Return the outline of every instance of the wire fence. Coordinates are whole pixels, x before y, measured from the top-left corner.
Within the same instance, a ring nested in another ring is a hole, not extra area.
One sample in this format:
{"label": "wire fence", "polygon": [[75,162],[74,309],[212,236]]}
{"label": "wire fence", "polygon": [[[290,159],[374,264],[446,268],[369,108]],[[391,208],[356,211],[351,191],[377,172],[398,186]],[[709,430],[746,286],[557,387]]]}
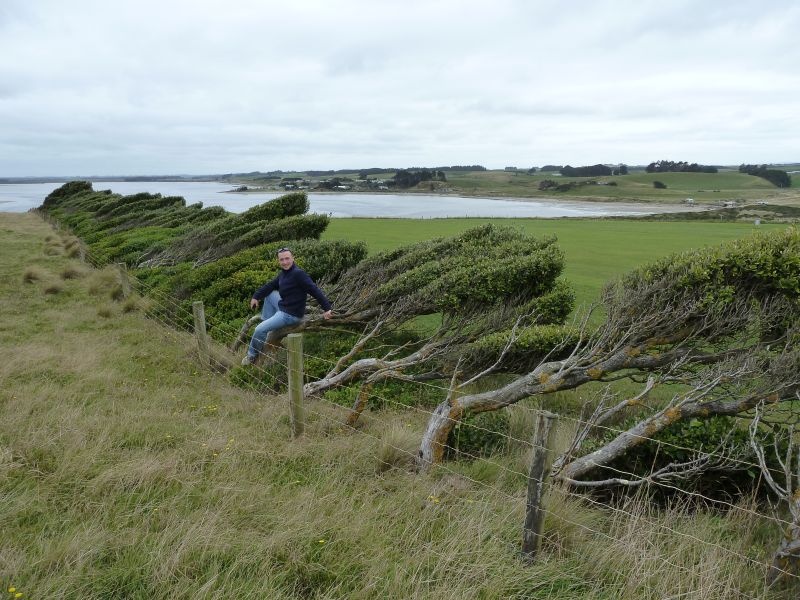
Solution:
{"label": "wire fence", "polygon": [[[612,517],[643,524],[652,530],[719,552],[746,566],[765,569],[768,564],[718,542],[707,540],[669,525],[664,519],[628,510],[624,504],[603,501],[543,477],[538,483],[545,487],[553,497],[563,497]],[[150,309],[146,311],[147,316],[165,328],[197,332],[197,316],[181,301],[160,289],[128,274],[124,266],[116,265],[123,289],[147,299]],[[439,442],[443,450],[470,461],[482,461],[513,481],[520,482],[519,494],[511,493],[491,483],[470,476],[465,468],[449,462],[437,464],[435,468],[467,481],[477,489],[482,489],[503,498],[513,507],[525,503],[524,484],[530,482],[529,473],[519,470],[508,456],[478,455],[445,442]],[[670,491],[682,498],[718,507],[727,512],[757,519],[761,523],[783,529],[795,525],[777,510],[767,512],[681,487],[675,482],[663,481],[607,464],[598,464],[597,468],[634,482],[645,480],[646,486]],[[387,436],[374,435],[367,427],[354,424],[351,419],[353,408],[342,406],[322,394],[304,399],[303,408],[308,414],[342,431],[365,437],[406,457],[406,463],[411,464],[418,460],[418,452],[393,444]],[[239,375],[246,378],[254,392],[281,397],[287,393],[281,379],[289,380],[294,376],[285,350],[275,352],[262,351],[258,362]],[[213,340],[235,340],[241,333],[234,326],[212,321],[201,324],[208,350],[201,359],[211,371],[228,374],[238,361],[230,348]],[[695,448],[669,441],[632,433],[625,429],[596,423],[582,417],[558,415],[560,423],[573,429],[589,427],[604,431],[613,436],[634,435],[641,441],[689,453],[696,452]],[[460,426],[501,438],[520,453],[552,450],[516,435],[469,421],[461,421]],[[542,505],[541,510],[552,519],[580,529],[614,544],[624,544],[625,540],[610,533],[607,529],[572,520],[560,511]],[[429,420],[435,417],[434,411],[424,406],[408,404],[370,388],[369,398],[395,409]],[[82,244],[80,258],[94,269],[106,269],[114,265],[109,257],[89,250]],[[452,386],[445,383],[412,380],[405,383],[431,389],[443,399],[453,393]],[[759,469],[758,463],[729,455],[720,450],[706,452],[709,456],[732,462],[740,467]],[[697,577],[696,572],[663,556],[653,558],[668,567]],[[305,352],[302,357],[336,368],[339,361]],[[513,409],[535,416],[541,410],[518,402]],[[793,569],[772,566],[789,580],[800,581]],[[502,519],[518,518],[518,513],[491,506]],[[319,382],[325,377],[315,377],[300,371],[304,384]],[[55,226],[56,221],[41,210],[38,215]],[[680,594],[667,597],[679,598]]]}

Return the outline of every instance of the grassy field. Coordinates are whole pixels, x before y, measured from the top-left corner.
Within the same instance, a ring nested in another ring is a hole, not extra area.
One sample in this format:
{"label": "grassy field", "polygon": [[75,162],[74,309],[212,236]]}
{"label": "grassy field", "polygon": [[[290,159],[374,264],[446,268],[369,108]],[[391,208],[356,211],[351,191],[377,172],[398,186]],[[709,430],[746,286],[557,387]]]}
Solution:
{"label": "grassy field", "polygon": [[[464,192],[474,195],[519,195],[523,197],[547,195],[556,198],[585,198],[598,200],[605,199],[630,199],[648,202],[678,202],[690,197],[699,202],[711,202],[736,199],[760,199],[786,196],[786,190],[779,190],[763,179],[731,171],[722,171],[715,174],[693,173],[657,173],[633,172],[627,176],[576,178],[561,177],[552,173],[538,173],[530,175],[519,172],[489,171],[477,172],[455,172],[448,175],[448,186],[456,192]],[[559,183],[570,181],[579,181],[615,182],[617,186],[601,185],[586,185],[564,192],[542,192],[538,190],[539,182],[549,178]],[[653,181],[660,181],[666,185],[666,189],[654,189]]]}
{"label": "grassy field", "polygon": [[[777,535],[746,507],[727,516],[682,507],[662,512],[647,503],[632,501],[621,511],[600,509],[559,489],[550,487],[541,558],[531,567],[519,559],[528,450],[518,439],[528,439],[532,417],[528,407],[517,406],[512,411],[512,437],[504,454],[493,459],[450,463],[427,475],[414,472],[411,461],[427,418],[423,411],[383,411],[365,416],[363,428],[351,433],[339,426],[342,410],[321,401],[308,401],[306,435],[291,441],[285,400],[231,388],[225,376],[208,373],[195,362],[192,339],[144,317],[136,300],[116,301],[114,272],[94,271],[63,255],[63,239],[33,216],[0,213],[0,529],[0,584],[25,598],[225,598],[308,599],[312,598],[651,599],[700,597],[709,600],[737,597],[789,598],[784,589],[764,590],[762,565]],[[562,445],[571,431],[564,425],[558,433]]]}
{"label": "grassy field", "polygon": [[717,244],[749,235],[757,230],[769,230],[786,225],[761,225],[757,227],[751,223],[663,222],[615,220],[565,219],[440,219],[418,220],[390,219],[332,219],[322,239],[364,240],[372,253],[395,248],[403,244],[444,236],[455,235],[471,227],[490,222],[512,226],[534,235],[556,235],[566,257],[564,277],[575,286],[578,304],[595,300],[603,286],[608,280],[643,264],[671,253]]}
{"label": "grassy field", "polygon": [[[558,173],[542,172],[528,174],[524,171],[487,170],[483,171],[446,171],[447,182],[423,182],[408,192],[430,193],[436,191],[466,196],[487,196],[531,198],[578,199],[600,201],[634,201],[652,203],[678,203],[692,197],[697,204],[714,204],[731,200],[748,201],[765,200],[773,203],[800,206],[800,176],[793,175],[791,189],[780,189],[761,178],[741,173],[734,169],[722,169],[717,173],[647,173],[642,169],[633,169],[626,176],[578,177],[562,177]],[[539,191],[539,185],[546,178],[558,183],[595,181],[598,185],[582,185],[565,192]],[[279,179],[269,181],[253,180],[240,176],[238,183],[278,186]],[[307,177],[302,172],[282,175],[302,177],[310,181],[313,188],[319,181],[329,179],[331,175]],[[396,172],[388,172],[370,175],[371,179],[391,179]],[[665,184],[666,189],[655,189],[655,180]],[[358,174],[340,175],[355,180]]]}

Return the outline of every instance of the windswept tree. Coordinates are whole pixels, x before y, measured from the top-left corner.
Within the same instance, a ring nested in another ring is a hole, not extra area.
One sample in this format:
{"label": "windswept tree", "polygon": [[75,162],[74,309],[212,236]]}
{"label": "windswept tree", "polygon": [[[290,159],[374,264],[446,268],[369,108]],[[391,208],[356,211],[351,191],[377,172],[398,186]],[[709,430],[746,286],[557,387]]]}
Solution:
{"label": "windswept tree", "polygon": [[163,249],[155,248],[144,256],[140,264],[149,267],[192,260],[196,266],[208,263],[250,247],[281,240],[298,239],[318,239],[327,226],[329,219],[327,215],[308,213],[309,203],[305,192],[287,194],[251,208],[240,214],[229,214],[206,225],[188,231]]}
{"label": "windswept tree", "polygon": [[[313,382],[306,384],[306,394],[320,393],[341,386],[360,382],[361,388],[350,419],[353,423],[363,409],[373,384],[391,379],[412,380],[448,379],[456,370],[467,380],[527,365],[536,345],[542,349],[539,358],[552,349],[552,342],[564,334],[560,325],[573,308],[574,298],[571,288],[559,279],[564,263],[563,254],[553,237],[541,238],[532,237],[510,228],[485,225],[452,238],[427,241],[368,258],[340,277],[338,284],[327,286],[336,308],[334,319],[325,322],[312,313],[304,325],[308,329],[331,326],[359,331],[348,350],[336,359],[335,365]],[[391,345],[391,337],[425,315],[428,320],[427,333],[404,337],[404,343]],[[529,351],[523,358],[518,353],[524,328]]]}
{"label": "windswept tree", "polygon": [[[419,461],[423,467],[442,461],[452,427],[467,415],[501,409],[526,398],[574,388],[593,382],[612,382],[623,378],[642,385],[641,393],[596,406],[585,431],[580,431],[567,453],[555,462],[555,476],[573,487],[639,485],[656,477],[675,477],[680,471],[695,472],[699,464],[673,465],[661,474],[648,474],[628,483],[603,474],[603,467],[678,422],[715,416],[746,414],[762,401],[771,406],[797,400],[800,372],[800,232],[793,228],[769,235],[759,235],[723,246],[672,256],[636,270],[606,287],[600,304],[606,316],[602,326],[590,328],[585,320],[576,340],[565,343],[569,350],[565,357],[540,361],[523,375],[504,386],[486,392],[448,397],[439,404],[429,421],[421,443]],[[634,424],[597,450],[589,453],[580,452],[587,433],[621,414],[634,415]],[[665,406],[653,406],[641,400],[657,386],[674,391]]]}
{"label": "windswept tree", "polygon": [[46,198],[40,209],[72,229],[99,262],[124,262],[133,268],[132,273],[153,292],[172,298],[162,309],[162,315],[169,322],[178,322],[180,313],[191,310],[192,300],[202,300],[210,320],[226,329],[236,328],[248,317],[247,296],[275,271],[274,256],[277,248],[290,244],[298,262],[315,278],[327,277],[330,282],[367,255],[366,245],[358,242],[318,240],[328,223],[328,216],[308,213],[309,206],[306,194],[302,192],[288,194],[252,207],[240,214],[232,214],[219,207],[204,208],[198,203],[187,206],[183,198],[144,193],[125,196],[106,191],[94,191],[90,182],[71,182],[55,190]]}

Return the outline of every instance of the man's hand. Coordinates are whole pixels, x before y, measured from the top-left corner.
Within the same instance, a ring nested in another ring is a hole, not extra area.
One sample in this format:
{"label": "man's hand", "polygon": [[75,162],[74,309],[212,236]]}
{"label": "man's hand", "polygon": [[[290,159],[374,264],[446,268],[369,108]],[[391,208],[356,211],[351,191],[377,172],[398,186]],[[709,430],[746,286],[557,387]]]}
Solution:
{"label": "man's hand", "polygon": [[252,309],[256,309],[258,306],[259,302],[257,299],[253,298],[251,298],[250,303],[250,308]]}
{"label": "man's hand", "polygon": [[330,310],[326,310],[328,311],[323,312],[323,318],[326,319],[326,320],[331,318],[332,316],[332,311]]}

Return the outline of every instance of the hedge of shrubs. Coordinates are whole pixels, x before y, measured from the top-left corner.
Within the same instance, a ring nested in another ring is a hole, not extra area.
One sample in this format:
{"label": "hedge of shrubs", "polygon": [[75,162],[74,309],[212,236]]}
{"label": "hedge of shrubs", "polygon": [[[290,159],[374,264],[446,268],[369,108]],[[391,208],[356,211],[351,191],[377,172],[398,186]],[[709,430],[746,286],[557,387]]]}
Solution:
{"label": "hedge of shrubs", "polygon": [[211,332],[221,338],[240,325],[250,313],[247,301],[253,291],[276,273],[275,251],[280,247],[291,245],[298,263],[315,279],[333,281],[364,258],[367,252],[365,244],[342,241],[320,242],[319,238],[329,222],[327,215],[307,214],[309,206],[305,193],[289,194],[253,207],[241,214],[231,214],[219,207],[203,208],[201,202],[189,205],[180,197],[143,193],[124,196],[107,190],[94,192],[91,183],[78,181],[65,184],[48,195],[40,208],[72,229],[100,262],[124,262],[144,284],[175,300],[161,306],[162,316],[170,318],[177,324],[187,322],[180,315],[190,313],[192,300],[203,300],[208,321],[224,327]]}

